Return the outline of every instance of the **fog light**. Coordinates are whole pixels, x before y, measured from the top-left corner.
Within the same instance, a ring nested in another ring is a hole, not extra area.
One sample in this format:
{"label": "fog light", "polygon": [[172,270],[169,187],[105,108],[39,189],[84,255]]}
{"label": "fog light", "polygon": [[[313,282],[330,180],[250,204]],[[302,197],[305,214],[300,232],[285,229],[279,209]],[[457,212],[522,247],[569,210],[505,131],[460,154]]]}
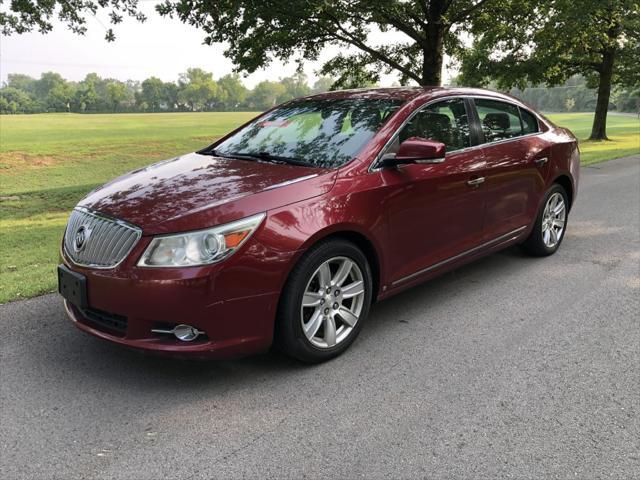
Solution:
{"label": "fog light", "polygon": [[151,331],[154,333],[173,334],[177,338],[182,341],[189,342],[194,340],[200,335],[206,334],[202,331],[200,331],[194,327],[189,325],[183,324],[179,324],[170,330],[162,329],[152,329]]}
{"label": "fog light", "polygon": [[197,338],[202,332],[190,325],[180,324],[174,328],[173,332],[175,336],[179,339],[183,341],[191,341]]}

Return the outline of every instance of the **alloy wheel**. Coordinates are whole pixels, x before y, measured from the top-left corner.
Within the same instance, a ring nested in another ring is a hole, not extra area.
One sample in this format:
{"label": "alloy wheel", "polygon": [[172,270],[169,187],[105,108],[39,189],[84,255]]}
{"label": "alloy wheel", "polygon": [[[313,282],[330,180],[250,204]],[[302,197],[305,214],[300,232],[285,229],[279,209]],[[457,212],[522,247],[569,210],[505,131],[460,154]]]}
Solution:
{"label": "alloy wheel", "polygon": [[362,272],[357,263],[346,257],[332,257],[322,263],[316,270],[307,283],[304,293],[300,310],[302,327],[306,337],[315,347],[325,349],[334,347],[344,341],[349,335],[358,321],[363,309],[365,298],[365,284]]}
{"label": "alloy wheel", "polygon": [[553,248],[557,246],[561,239],[565,227],[566,219],[566,208],[564,199],[561,193],[555,191],[548,199],[543,212],[542,223],[542,240],[547,248]]}

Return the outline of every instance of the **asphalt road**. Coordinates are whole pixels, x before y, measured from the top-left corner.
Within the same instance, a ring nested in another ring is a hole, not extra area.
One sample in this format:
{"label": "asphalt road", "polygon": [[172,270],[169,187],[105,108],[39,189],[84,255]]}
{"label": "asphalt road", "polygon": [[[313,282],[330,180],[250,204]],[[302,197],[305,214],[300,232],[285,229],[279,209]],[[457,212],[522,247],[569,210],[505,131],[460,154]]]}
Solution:
{"label": "asphalt road", "polygon": [[527,258],[516,248],[496,254],[377,305],[357,342],[343,357],[319,366],[307,367],[275,354],[228,362],[196,363],[148,357],[99,341],[76,330],[64,316],[60,299],[55,294],[1,306],[0,477],[4,479],[77,478],[185,479],[255,477],[290,478],[354,478],[358,477],[467,478],[640,478],[640,155],[583,169],[580,197],[570,217],[567,235],[558,254],[545,259]]}

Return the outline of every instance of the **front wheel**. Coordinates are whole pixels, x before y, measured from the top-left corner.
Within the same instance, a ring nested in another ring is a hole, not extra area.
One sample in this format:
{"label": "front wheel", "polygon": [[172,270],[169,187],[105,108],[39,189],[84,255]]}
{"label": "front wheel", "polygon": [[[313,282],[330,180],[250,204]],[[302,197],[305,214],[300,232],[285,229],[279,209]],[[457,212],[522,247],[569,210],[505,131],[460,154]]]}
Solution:
{"label": "front wheel", "polygon": [[292,272],[283,291],[278,311],[275,340],[276,346],[285,353],[306,362],[315,363],[327,360],[340,354],[355,340],[369,311],[372,295],[372,278],[370,268],[364,255],[353,243],[340,239],[335,239],[319,244],[304,255]]}
{"label": "front wheel", "polygon": [[547,256],[553,254],[559,247],[564,237],[567,219],[568,201],[567,195],[563,187],[555,183],[547,193],[545,197],[544,206],[538,214],[534,227],[529,237],[523,244],[525,251],[530,254],[536,256]]}

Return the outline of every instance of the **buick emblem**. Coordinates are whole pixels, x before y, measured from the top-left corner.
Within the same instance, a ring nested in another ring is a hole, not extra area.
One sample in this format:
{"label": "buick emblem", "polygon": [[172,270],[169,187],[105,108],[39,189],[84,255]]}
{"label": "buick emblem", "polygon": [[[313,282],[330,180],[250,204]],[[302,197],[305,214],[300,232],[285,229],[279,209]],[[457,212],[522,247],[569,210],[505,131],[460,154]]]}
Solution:
{"label": "buick emblem", "polygon": [[80,252],[84,247],[89,237],[91,232],[86,226],[82,225],[77,229],[74,239],[74,244],[73,244],[75,252]]}

